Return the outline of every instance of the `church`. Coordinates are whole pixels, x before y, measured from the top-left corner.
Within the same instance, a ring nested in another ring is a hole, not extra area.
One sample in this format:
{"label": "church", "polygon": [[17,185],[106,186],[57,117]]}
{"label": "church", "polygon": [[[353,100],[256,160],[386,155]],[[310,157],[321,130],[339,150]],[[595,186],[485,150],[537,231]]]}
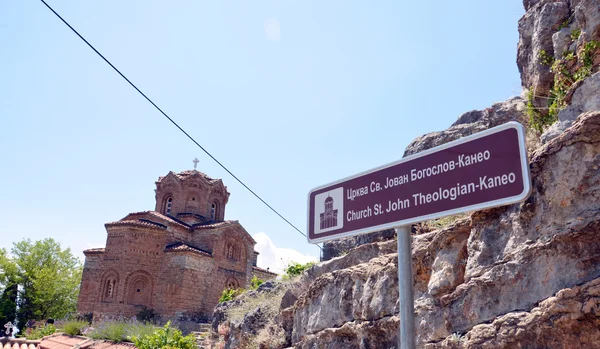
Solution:
{"label": "church", "polygon": [[234,220],[224,220],[226,206],[230,194],[221,179],[214,179],[194,169],[177,173],[170,172],[156,181],[155,210],[131,213],[120,220],[104,224],[107,234],[106,247],[84,250],[85,260],[77,308],[79,313],[94,313],[94,319],[119,316],[130,317],[137,315],[144,307],[152,309],[161,316],[171,318],[186,316],[207,317],[211,315],[223,290],[229,288],[246,287],[254,275],[263,280],[274,279],[278,275],[256,266],[258,252],[254,251],[255,241],[239,222]]}

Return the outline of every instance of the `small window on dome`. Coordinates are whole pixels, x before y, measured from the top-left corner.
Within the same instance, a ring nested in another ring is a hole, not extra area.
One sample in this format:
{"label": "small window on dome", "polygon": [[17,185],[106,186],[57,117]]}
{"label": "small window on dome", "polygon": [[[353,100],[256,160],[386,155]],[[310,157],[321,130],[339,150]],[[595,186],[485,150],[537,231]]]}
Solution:
{"label": "small window on dome", "polygon": [[216,203],[213,203],[211,206],[211,220],[215,220],[216,214],[216,207],[217,207]]}

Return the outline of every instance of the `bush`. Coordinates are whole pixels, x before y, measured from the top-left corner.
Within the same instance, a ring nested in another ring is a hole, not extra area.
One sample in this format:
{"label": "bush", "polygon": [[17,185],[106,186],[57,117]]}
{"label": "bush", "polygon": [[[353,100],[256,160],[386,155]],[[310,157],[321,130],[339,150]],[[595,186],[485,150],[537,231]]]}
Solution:
{"label": "bush", "polygon": [[93,339],[99,339],[110,340],[116,342],[128,341],[130,337],[134,337],[141,338],[152,334],[156,328],[154,325],[140,323],[134,320],[126,322],[127,321],[107,321],[100,324],[89,332],[86,334]]}
{"label": "bush", "polygon": [[183,336],[181,332],[177,329],[170,328],[170,321],[162,328],[154,331],[151,335],[141,337],[133,336],[130,338],[138,349],[158,349],[162,348],[175,349],[198,349],[194,335]]}
{"label": "bush", "polygon": [[84,328],[85,328],[90,325],[85,321],[77,320],[73,321],[69,321],[65,323],[64,324],[62,328],[63,331],[67,334],[73,336],[82,334]]}
{"label": "bush", "polygon": [[157,323],[160,319],[160,315],[152,308],[148,308],[144,306],[142,306],[142,310],[136,315],[137,320],[146,323],[150,322],[151,323]]}
{"label": "bush", "polygon": [[56,332],[56,329],[54,325],[50,324],[49,324],[42,327],[40,327],[33,329],[29,328],[25,331],[24,336],[29,340],[36,340],[52,334]]}
{"label": "bush", "polygon": [[251,289],[256,290],[260,285],[264,283],[264,280],[257,278],[257,276],[253,276],[253,277],[250,284]]}
{"label": "bush", "polygon": [[101,324],[86,334],[93,339],[101,339],[110,340],[116,342],[121,342],[126,340],[128,335],[125,322],[113,322],[105,322]]}
{"label": "bush", "polygon": [[285,274],[283,275],[283,279],[289,279],[296,276],[301,275],[303,272],[311,267],[317,263],[315,262],[310,262],[303,264],[296,262],[290,262],[284,270]]}
{"label": "bush", "polygon": [[223,290],[222,294],[219,300],[219,302],[224,302],[229,301],[234,299],[238,296],[245,292],[245,290],[241,288],[236,289],[230,288],[226,288],[228,289]]}

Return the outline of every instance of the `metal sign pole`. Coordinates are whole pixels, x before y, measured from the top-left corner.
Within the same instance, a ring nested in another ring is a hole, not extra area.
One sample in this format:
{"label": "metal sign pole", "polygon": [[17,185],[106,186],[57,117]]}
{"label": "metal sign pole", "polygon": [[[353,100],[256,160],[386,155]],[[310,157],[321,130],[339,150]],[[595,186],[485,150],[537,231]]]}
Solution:
{"label": "metal sign pole", "polygon": [[411,226],[402,226],[395,229],[397,237],[398,247],[398,275],[400,327],[399,349],[415,349],[415,330],[414,307],[413,285],[412,266],[411,231]]}

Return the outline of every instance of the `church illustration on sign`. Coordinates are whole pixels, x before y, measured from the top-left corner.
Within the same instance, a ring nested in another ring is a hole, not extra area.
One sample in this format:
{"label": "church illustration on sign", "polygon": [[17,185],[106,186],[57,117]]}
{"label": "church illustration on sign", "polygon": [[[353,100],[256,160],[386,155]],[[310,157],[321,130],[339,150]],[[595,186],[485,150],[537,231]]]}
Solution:
{"label": "church illustration on sign", "polygon": [[332,197],[328,195],[324,202],[325,210],[324,212],[320,214],[320,229],[322,230],[335,227],[339,224],[337,223],[338,219],[338,210],[333,208],[334,201]]}
{"label": "church illustration on sign", "polygon": [[254,251],[255,241],[239,222],[234,220],[224,220],[226,206],[230,194],[221,179],[214,179],[194,169],[177,173],[170,172],[156,181],[155,198],[155,210],[131,213],[120,220],[104,224],[107,234],[106,247],[84,250],[85,260],[77,308],[79,313],[93,313],[95,320],[106,317],[121,316],[129,317],[137,315],[144,307],[153,309],[162,316],[175,317],[187,314],[210,316],[224,288],[246,287],[254,275],[263,280],[275,278],[278,274],[256,267],[258,252]]}
{"label": "church illustration on sign", "polygon": [[316,195],[314,201],[314,230],[318,233],[322,233],[343,228],[344,219],[343,221],[344,204],[343,189],[341,187],[321,193]]}

